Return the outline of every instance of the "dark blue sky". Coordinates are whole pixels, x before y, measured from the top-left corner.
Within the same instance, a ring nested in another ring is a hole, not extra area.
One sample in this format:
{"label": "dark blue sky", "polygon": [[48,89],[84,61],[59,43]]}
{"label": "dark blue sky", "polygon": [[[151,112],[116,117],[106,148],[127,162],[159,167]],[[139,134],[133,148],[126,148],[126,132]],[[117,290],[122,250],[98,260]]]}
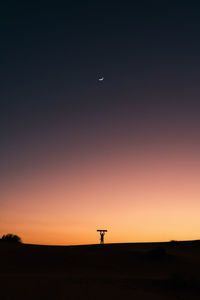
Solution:
{"label": "dark blue sky", "polygon": [[[184,2],[177,4],[173,1],[152,1],[129,5],[124,2],[104,5],[100,2],[96,4],[82,1],[72,5],[55,5],[39,6],[35,4],[8,4],[1,8],[0,28],[1,32],[0,63],[0,109],[1,159],[6,168],[8,162],[14,161],[34,147],[35,154],[40,146],[46,143],[47,149],[51,143],[61,143],[65,137],[72,140],[76,137],[85,136],[89,139],[97,139],[105,134],[113,135],[117,132],[134,137],[142,132],[156,136],[169,135],[175,132],[179,135],[194,136],[198,140],[200,123],[199,119],[200,107],[199,101],[200,95],[199,83],[200,75],[200,7]],[[106,78],[101,84],[97,78],[102,75]]]}
{"label": "dark blue sky", "polygon": [[[72,1],[72,5],[49,1],[45,4],[28,1],[4,1],[0,8],[0,234],[12,232],[21,236],[25,243],[67,244],[96,243],[96,228],[102,227],[109,229],[108,242],[119,242],[197,239],[199,234],[200,191],[199,187],[200,167],[200,6],[189,1],[138,1],[109,1],[105,4],[101,1]],[[98,81],[99,76],[105,76],[103,83]]]}

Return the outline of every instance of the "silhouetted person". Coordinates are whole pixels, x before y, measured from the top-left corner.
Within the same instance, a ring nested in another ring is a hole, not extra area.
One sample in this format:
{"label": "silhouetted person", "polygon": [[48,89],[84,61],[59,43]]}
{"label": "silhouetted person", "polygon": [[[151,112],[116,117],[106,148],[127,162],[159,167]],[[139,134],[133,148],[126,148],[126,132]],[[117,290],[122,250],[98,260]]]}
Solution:
{"label": "silhouetted person", "polygon": [[103,244],[104,244],[104,237],[105,233],[103,232],[101,232],[100,235],[100,243]]}
{"label": "silhouetted person", "polygon": [[100,233],[100,244],[104,244],[104,236],[107,231],[108,230],[103,229],[99,229],[96,231]]}

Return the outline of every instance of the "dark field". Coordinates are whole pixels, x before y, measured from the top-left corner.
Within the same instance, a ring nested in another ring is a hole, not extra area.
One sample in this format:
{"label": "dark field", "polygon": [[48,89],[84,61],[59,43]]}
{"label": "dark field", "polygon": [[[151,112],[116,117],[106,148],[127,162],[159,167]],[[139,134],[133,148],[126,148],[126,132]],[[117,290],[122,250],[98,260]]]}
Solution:
{"label": "dark field", "polygon": [[200,241],[193,241],[191,242],[149,243],[143,244],[109,244],[102,246],[98,245],[78,246],[48,246],[18,245],[12,245],[0,243],[1,266],[0,275],[0,300],[12,299],[10,300],[22,299],[114,299],[161,299],[200,299]]}

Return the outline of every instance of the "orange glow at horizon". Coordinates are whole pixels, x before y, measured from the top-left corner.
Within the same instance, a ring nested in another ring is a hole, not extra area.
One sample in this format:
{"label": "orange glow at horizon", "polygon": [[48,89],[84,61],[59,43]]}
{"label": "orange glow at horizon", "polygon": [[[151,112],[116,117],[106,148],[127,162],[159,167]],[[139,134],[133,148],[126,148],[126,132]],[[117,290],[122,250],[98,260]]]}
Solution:
{"label": "orange glow at horizon", "polygon": [[0,221],[1,235],[9,232],[17,234],[21,237],[25,243],[66,245],[77,244],[90,244],[99,242],[99,236],[95,230],[99,227],[103,227],[109,230],[104,239],[107,243],[130,242],[165,241],[175,239],[180,240],[195,239],[199,238],[200,221],[199,217],[200,201],[200,189],[199,185],[200,171],[200,162],[197,153],[193,153],[190,148],[186,151],[162,150],[152,152],[132,151],[120,151],[116,153],[94,157],[73,163],[68,165],[55,163],[50,164],[42,168],[38,167],[34,170],[21,170],[11,178],[1,184],[1,197],[4,201],[1,206]]}

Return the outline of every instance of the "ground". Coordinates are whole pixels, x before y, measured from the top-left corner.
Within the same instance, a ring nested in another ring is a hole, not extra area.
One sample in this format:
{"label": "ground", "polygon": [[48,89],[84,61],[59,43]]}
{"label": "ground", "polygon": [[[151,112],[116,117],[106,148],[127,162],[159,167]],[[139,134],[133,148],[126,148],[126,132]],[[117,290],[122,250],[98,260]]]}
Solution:
{"label": "ground", "polygon": [[15,245],[0,243],[1,266],[0,271],[0,300],[35,299],[54,299],[58,300],[73,299],[131,299],[144,300],[193,299],[200,299],[200,241],[192,241],[190,242],[150,243],[128,244],[118,244],[75,246],[57,246]]}

